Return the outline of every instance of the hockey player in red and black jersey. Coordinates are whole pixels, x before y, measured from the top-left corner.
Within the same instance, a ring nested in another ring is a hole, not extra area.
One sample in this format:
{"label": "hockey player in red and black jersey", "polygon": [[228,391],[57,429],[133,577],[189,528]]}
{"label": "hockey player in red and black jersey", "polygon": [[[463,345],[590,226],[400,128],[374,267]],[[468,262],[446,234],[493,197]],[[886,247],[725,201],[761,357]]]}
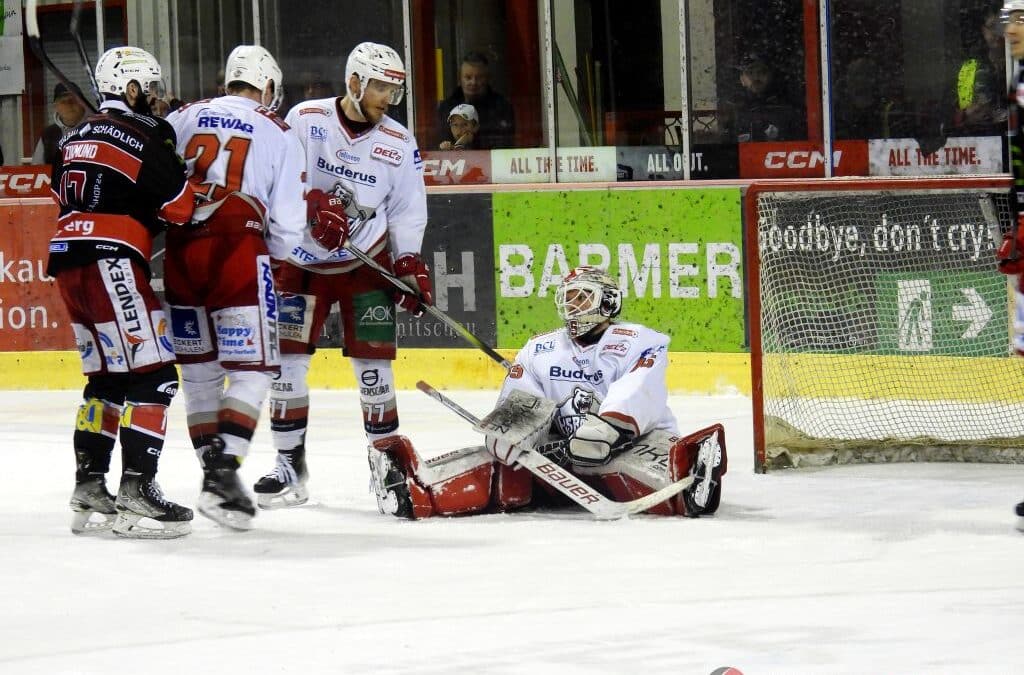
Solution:
{"label": "hockey player in red and black jersey", "polygon": [[[57,230],[49,245],[48,273],[54,276],[69,314],[87,382],[77,417],[74,443],[77,465],[76,486],[70,502],[74,515],[71,531],[80,534],[112,530],[119,535],[138,538],[173,538],[190,533],[191,510],[165,499],[155,479],[165,434],[167,409],[179,386],[167,321],[150,283],[149,261],[154,236],[167,227],[188,224],[194,209],[194,197],[177,154],[173,129],[164,121],[149,116],[148,98],[161,83],[161,67],[152,55],[136,47],[120,47],[106,51],[96,64],[96,80],[102,100],[99,110],[61,138],[52,170],[52,190],[60,209]],[[107,491],[105,480],[116,439],[121,438],[122,475],[116,499]]]}
{"label": "hockey player in red and black jersey", "polygon": [[[1015,284],[1016,308],[1014,327],[1014,348],[1019,355],[1024,356],[1024,324],[1019,317],[1024,316],[1024,121],[1020,102],[1024,100],[1024,74],[1021,67],[1021,61],[1024,57],[1024,0],[1008,0],[1003,6],[1001,17],[1005,31],[1005,38],[1015,63],[1013,86],[1009,93],[1009,141],[1014,184],[1009,197],[1014,220],[1012,234],[1006,234],[997,252],[997,264],[1000,272],[1018,277]],[[1024,532],[1024,501],[1016,505],[1017,528]]]}

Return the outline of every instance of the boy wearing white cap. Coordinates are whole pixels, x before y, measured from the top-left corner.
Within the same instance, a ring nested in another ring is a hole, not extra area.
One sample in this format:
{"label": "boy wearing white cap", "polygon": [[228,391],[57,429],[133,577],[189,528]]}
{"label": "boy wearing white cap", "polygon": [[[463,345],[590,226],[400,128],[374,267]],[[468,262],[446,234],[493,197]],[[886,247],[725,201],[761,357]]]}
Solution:
{"label": "boy wearing white cap", "polygon": [[442,142],[439,147],[440,150],[452,150],[475,149],[477,136],[479,129],[479,116],[474,106],[466,103],[454,107],[448,115],[448,121],[451,138]]}

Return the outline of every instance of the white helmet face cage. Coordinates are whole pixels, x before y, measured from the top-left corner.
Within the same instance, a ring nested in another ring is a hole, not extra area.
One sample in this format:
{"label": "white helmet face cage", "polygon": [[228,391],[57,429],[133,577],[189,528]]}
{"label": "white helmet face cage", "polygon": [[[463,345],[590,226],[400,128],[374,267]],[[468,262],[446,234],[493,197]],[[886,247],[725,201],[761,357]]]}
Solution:
{"label": "white helmet face cage", "polygon": [[395,50],[385,45],[369,42],[364,42],[355,47],[348,57],[345,74],[346,88],[353,74],[359,76],[360,88],[358,97],[349,90],[349,95],[356,103],[361,100],[370,80],[374,79],[385,83],[398,85],[389,100],[390,105],[398,105],[402,100],[405,88],[406,72],[401,58]]}
{"label": "white helmet face cage", "polygon": [[586,334],[596,326],[620,314],[622,294],[615,280],[598,267],[582,266],[571,271],[564,279],[555,296],[556,307],[571,337],[578,337]]}
{"label": "white helmet face cage", "polygon": [[128,46],[113,48],[106,51],[97,62],[95,69],[95,77],[98,90],[101,94],[123,96],[130,81],[137,81],[147,96],[163,97],[163,87],[161,66],[151,54],[140,48]]}
{"label": "white helmet face cage", "polygon": [[275,59],[264,47],[252,45],[239,45],[228,56],[225,66],[225,85],[235,82],[242,82],[264,92],[268,83],[273,81],[273,99],[266,105],[270,109],[275,111],[283,99],[283,74]]}

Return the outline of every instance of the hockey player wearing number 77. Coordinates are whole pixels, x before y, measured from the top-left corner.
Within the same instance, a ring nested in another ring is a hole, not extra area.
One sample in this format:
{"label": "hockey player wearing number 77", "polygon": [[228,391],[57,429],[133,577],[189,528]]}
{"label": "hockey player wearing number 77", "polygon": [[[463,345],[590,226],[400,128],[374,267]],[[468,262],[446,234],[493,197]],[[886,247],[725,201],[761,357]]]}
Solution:
{"label": "hockey player wearing number 77", "polygon": [[[1024,116],[1021,109],[1021,102],[1024,98],[1024,74],[1021,67],[1021,61],[1024,57],[1024,0],[1008,0],[1004,4],[1000,17],[1004,26],[1006,41],[1016,65],[1014,72],[1013,87],[1009,93],[1010,144],[1014,184],[1010,194],[1011,211],[1015,221],[1012,235],[1007,234],[997,252],[998,270],[1005,274],[1018,276],[1014,284],[1016,295],[1016,316],[1020,317],[1024,311]],[[1019,355],[1024,356],[1024,324],[1018,319],[1014,324],[1014,348]],[[1024,500],[1016,505],[1017,528],[1024,532]]]}
{"label": "hockey player wearing number 77", "polygon": [[566,275],[556,294],[557,309],[566,326],[531,338],[518,354],[499,395],[499,408],[514,390],[551,400],[555,405],[554,414],[515,445],[500,437],[486,436],[484,447],[451,453],[424,463],[407,440],[397,436],[370,449],[371,469],[380,512],[410,518],[515,509],[532,503],[535,488],[531,474],[514,463],[523,450],[544,444],[548,458],[603,489],[619,502],[639,498],[693,474],[694,483],[682,493],[649,510],[649,514],[698,516],[712,514],[718,509],[727,461],[723,426],[716,424],[681,438],[667,400],[666,374],[668,337],[640,324],[614,322],[622,307],[622,294],[616,282],[601,269],[582,265]]}
{"label": "hockey player wearing number 77", "polygon": [[[325,255],[315,244],[317,226],[307,230],[305,239],[278,270],[277,281],[281,297],[279,327],[282,344],[282,374],[272,385],[271,426],[278,453],[276,467],[254,485],[260,507],[269,508],[300,505],[308,500],[305,437],[309,412],[307,377],[311,357],[332,303],[339,302],[343,333],[343,354],[350,358],[359,390],[365,434],[371,443],[397,434],[399,423],[391,362],[396,358],[396,303],[419,317],[433,301],[429,271],[419,255],[427,219],[423,166],[416,143],[407,129],[386,115],[390,106],[402,102],[406,73],[401,57],[390,47],[365,41],[354,48],[345,63],[345,96],[306,101],[293,106],[286,119],[304,146],[308,201],[314,211],[337,209],[345,223],[341,247]],[[347,249],[346,239],[385,268],[392,269],[416,294],[399,294],[379,273],[367,267]]]}

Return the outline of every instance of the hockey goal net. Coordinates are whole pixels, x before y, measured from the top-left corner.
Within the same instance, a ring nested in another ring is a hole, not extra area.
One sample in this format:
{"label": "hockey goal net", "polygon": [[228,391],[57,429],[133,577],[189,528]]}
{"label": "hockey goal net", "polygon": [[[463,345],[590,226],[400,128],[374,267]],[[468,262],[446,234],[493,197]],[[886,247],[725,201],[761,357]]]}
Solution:
{"label": "hockey goal net", "polygon": [[753,386],[755,470],[856,462],[941,461],[1024,462],[1024,359],[1010,355],[1010,297],[1006,277],[995,271],[994,252],[1009,223],[1008,182],[1005,178],[953,178],[945,179],[851,179],[762,183],[751,185],[744,198]]}

